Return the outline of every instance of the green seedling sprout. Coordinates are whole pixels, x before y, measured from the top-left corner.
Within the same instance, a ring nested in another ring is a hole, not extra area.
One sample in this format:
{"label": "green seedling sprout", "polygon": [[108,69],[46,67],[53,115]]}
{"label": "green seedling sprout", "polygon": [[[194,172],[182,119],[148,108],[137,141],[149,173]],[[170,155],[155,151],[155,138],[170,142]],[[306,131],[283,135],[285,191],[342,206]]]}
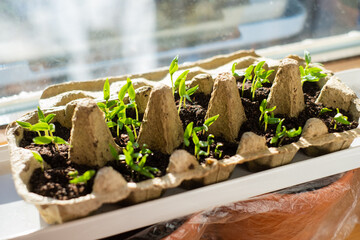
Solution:
{"label": "green seedling sprout", "polygon": [[245,71],[244,78],[242,85],[242,91],[241,95],[243,98],[244,93],[244,89],[246,80],[247,80],[251,81],[253,77],[252,72],[254,68],[254,65],[250,65]]}
{"label": "green seedling sprout", "polygon": [[44,171],[44,161],[42,157],[38,152],[32,151],[32,153],[35,159],[39,162],[41,166],[41,170]]}
{"label": "green seedling sprout", "polygon": [[177,87],[180,98],[179,102],[178,113],[180,113],[182,102],[184,103],[184,107],[186,107],[186,100],[192,102],[190,96],[194,94],[197,90],[199,87],[197,84],[195,87],[188,89],[186,89],[186,87],[185,83],[189,70],[186,70],[179,76],[175,82],[175,87]]}
{"label": "green seedling sprout", "polygon": [[[209,127],[209,126],[213,124],[217,119],[220,115],[216,115],[207,119],[206,119],[203,125],[194,128],[193,126],[193,122],[189,123],[185,129],[184,136],[184,145],[188,147],[190,144],[190,137],[191,137],[194,144],[194,154],[198,160],[202,155],[204,156],[208,156],[210,152],[210,147],[211,145],[214,141],[214,137],[211,133],[207,138],[207,141],[200,141],[199,137],[196,135],[201,132],[204,134],[206,130],[207,132]],[[200,149],[204,147],[207,147],[207,152],[206,152]]]}
{"label": "green seedling sprout", "polygon": [[302,129],[300,126],[297,130],[294,128],[290,130],[287,130],[285,126],[282,126],[282,124],[285,119],[281,119],[276,129],[276,131],[275,136],[271,139],[270,143],[273,144],[279,143],[278,144],[278,146],[280,146],[286,137],[291,138],[298,136],[302,133]]}
{"label": "green seedling sprout", "polygon": [[[22,127],[31,131],[37,132],[39,136],[34,138],[33,142],[40,145],[53,143],[58,151],[59,151],[58,143],[59,144],[64,144],[69,145],[69,143],[63,139],[52,134],[55,132],[55,125],[52,123],[50,123],[54,118],[57,115],[53,114],[50,114],[45,117],[45,116],[42,110],[38,107],[38,116],[39,122],[33,125],[27,122],[17,121],[16,122]],[[44,134],[43,136],[41,133],[42,131]]]}
{"label": "green seedling sprout", "polygon": [[[116,160],[121,161],[125,161],[125,162],[130,168],[132,170],[136,172],[149,178],[154,178],[153,172],[154,173],[156,173],[160,171],[156,168],[148,166],[145,166],[147,158],[152,152],[148,149],[146,145],[143,145],[142,149],[138,152],[135,152],[135,148],[132,142],[130,140],[127,144],[125,149],[123,149],[123,154],[118,155],[116,150],[113,146],[109,145],[110,147],[110,151],[112,155]],[[133,179],[133,171],[131,174]]]}
{"label": "green seedling sprout", "polygon": [[205,120],[202,126],[195,127],[193,131],[197,133],[201,131],[202,131],[203,135],[206,131],[208,131],[209,126],[210,126],[218,119],[219,115],[220,114],[216,115]]}
{"label": "green seedling sprout", "polygon": [[232,66],[232,75],[236,78],[240,78],[240,76],[237,72],[236,74],[235,68],[236,69],[237,62],[234,62]]}
{"label": "green seedling sprout", "polygon": [[348,117],[343,115],[344,114],[340,113],[339,109],[337,108],[336,107],[337,113],[334,117],[332,122],[334,122],[334,128],[336,131],[337,125],[338,124],[350,125],[350,122],[348,121]]}
{"label": "green seedling sprout", "polygon": [[268,77],[275,71],[273,70],[265,71],[265,69],[263,69],[263,65],[265,64],[265,61],[261,61],[255,66],[254,71],[254,78],[252,82],[251,90],[252,96],[252,100],[254,100],[255,96],[255,92],[258,88],[262,87],[264,83],[270,83],[270,80],[269,82]]}
{"label": "green seedling sprout", "polygon": [[[275,118],[273,113],[271,113],[270,117],[268,114],[276,109],[276,106],[275,106],[271,108],[267,108],[267,101],[268,100],[264,99],[263,100],[261,103],[259,108],[261,112],[261,114],[259,118],[259,123],[260,125],[264,124],[265,132],[267,129],[267,125],[270,124],[274,124],[279,123],[280,119],[279,118]],[[262,120],[263,118],[263,122]]]}
{"label": "green seedling sprout", "polygon": [[217,144],[214,151],[215,153],[215,155],[217,155],[219,159],[222,157],[222,153],[224,152],[218,149],[224,145],[221,143],[217,143]]}
{"label": "green seedling sprout", "polygon": [[108,127],[113,127],[114,122],[112,122],[112,120],[114,117],[114,115],[110,109],[111,109],[116,105],[117,101],[115,100],[109,101],[110,95],[110,86],[109,81],[110,80],[106,79],[104,84],[103,91],[103,97],[105,101],[105,103],[101,102],[98,102],[97,104],[100,109],[105,113],[105,119],[107,123]]}
{"label": "green seedling sprout", "polygon": [[210,153],[210,147],[214,142],[214,136],[213,134],[209,134],[207,138],[207,157]]}
{"label": "green seedling sprout", "polygon": [[325,107],[321,109],[319,113],[319,115],[323,114],[327,112],[331,112],[332,110],[328,108],[325,108]]}
{"label": "green seedling sprout", "polygon": [[173,95],[175,94],[175,90],[176,88],[173,81],[173,75],[178,69],[178,54],[172,61],[169,68],[170,80],[171,78],[172,91]]}
{"label": "green seedling sprout", "polygon": [[[319,80],[327,75],[323,73],[321,73],[322,69],[317,67],[310,67],[309,65],[311,62],[311,57],[310,53],[306,50],[304,52],[305,63],[306,63],[305,69],[301,66],[299,66],[299,69],[301,77],[301,82],[302,86],[305,82],[318,82]],[[321,64],[316,64],[319,65]]]}
{"label": "green seedling sprout", "polygon": [[84,174],[79,176],[77,170],[73,171],[70,171],[67,175],[73,179],[69,180],[69,183],[74,184],[78,184],[82,183],[87,184],[87,183],[96,173],[96,171],[94,170],[89,170],[84,173]]}

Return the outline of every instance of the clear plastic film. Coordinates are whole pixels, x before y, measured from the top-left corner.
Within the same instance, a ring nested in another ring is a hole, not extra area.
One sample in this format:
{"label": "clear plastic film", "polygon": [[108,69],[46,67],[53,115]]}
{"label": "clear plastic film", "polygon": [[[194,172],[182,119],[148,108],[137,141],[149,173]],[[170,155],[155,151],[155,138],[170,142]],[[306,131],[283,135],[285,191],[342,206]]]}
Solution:
{"label": "clear plastic film", "polygon": [[359,223],[360,205],[359,201],[360,191],[360,168],[341,174],[310,182],[265,195],[215,208],[192,215],[182,219],[176,219],[162,223],[156,224],[139,232],[127,239],[162,239],[167,240],[190,239],[224,239],[248,240],[257,239],[261,240],[274,239],[280,240],[332,239],[345,239],[352,231],[355,225]]}

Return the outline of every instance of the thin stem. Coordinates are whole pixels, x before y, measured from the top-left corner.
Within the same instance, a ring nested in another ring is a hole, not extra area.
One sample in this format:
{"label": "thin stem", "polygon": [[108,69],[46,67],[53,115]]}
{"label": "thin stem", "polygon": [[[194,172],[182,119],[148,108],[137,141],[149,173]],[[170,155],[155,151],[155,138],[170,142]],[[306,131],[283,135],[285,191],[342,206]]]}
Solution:
{"label": "thin stem", "polygon": [[138,112],[137,106],[135,102],[135,108],[136,116],[136,120],[139,121]]}
{"label": "thin stem", "polygon": [[170,74],[172,87],[172,93],[174,97],[175,91],[173,81],[173,76],[174,75]]}
{"label": "thin stem", "polygon": [[136,141],[137,138],[136,129],[134,124],[132,124],[133,129],[134,133],[134,137]]}
{"label": "thin stem", "polygon": [[180,97],[179,105],[178,110],[178,115],[180,113],[181,105],[182,105],[182,101],[183,97]]}
{"label": "thin stem", "polygon": [[244,78],[242,85],[242,92],[241,97],[243,97],[244,93],[244,87],[246,80],[246,78]]}

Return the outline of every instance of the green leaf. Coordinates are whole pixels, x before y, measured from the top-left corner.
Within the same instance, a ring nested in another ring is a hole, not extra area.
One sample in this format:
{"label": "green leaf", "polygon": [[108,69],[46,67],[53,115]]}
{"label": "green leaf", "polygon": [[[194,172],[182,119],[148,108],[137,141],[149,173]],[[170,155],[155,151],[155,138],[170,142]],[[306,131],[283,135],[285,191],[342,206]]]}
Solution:
{"label": "green leaf", "polygon": [[189,147],[188,146],[190,145],[190,141],[186,138],[184,138],[184,142],[185,146]]}
{"label": "green leaf", "polygon": [[306,63],[306,65],[309,65],[311,61],[311,57],[310,53],[306,50],[304,50],[304,56]]}
{"label": "green leaf", "polygon": [[34,143],[37,144],[41,145],[46,144],[50,144],[52,142],[53,138],[49,136],[40,136],[42,137],[38,136],[40,137],[35,137],[33,140]]}
{"label": "green leaf", "polygon": [[281,132],[282,128],[282,124],[285,119],[281,119],[278,124],[277,128],[276,129],[276,134],[279,134]]}
{"label": "green leaf", "polygon": [[311,67],[313,68],[309,68],[308,71],[308,72],[312,74],[321,72],[322,70],[322,69],[315,67]]}
{"label": "green leaf", "polygon": [[260,61],[262,62],[259,62],[256,66],[254,70],[256,76],[257,74],[257,77],[260,73],[261,75],[261,73],[263,69],[262,70],[264,63],[265,65],[265,61]]}
{"label": "green leaf", "polygon": [[46,116],[44,120],[44,122],[49,123],[53,120],[56,115],[57,114],[50,114]]}
{"label": "green leaf", "polygon": [[73,178],[76,178],[78,176],[78,172],[79,171],[76,170],[68,172],[68,174],[67,175]]}
{"label": "green leaf", "polygon": [[327,112],[331,112],[332,110],[328,108],[325,108],[325,107],[321,109],[319,114],[322,114]]}
{"label": "green leaf", "polygon": [[198,155],[203,156],[208,156],[208,153],[202,150],[201,149],[198,153]]}
{"label": "green leaf", "polygon": [[40,122],[38,123],[34,125],[33,124],[30,130],[33,131],[46,131],[50,130],[50,128],[49,124],[48,124],[44,122]]}
{"label": "green leaf", "polygon": [[190,88],[190,89],[186,91],[186,94],[189,96],[193,95],[198,89],[199,87],[199,85],[194,86],[196,87]]}
{"label": "green leaf", "polygon": [[183,97],[186,95],[185,79],[186,78],[183,78],[180,83],[179,88],[179,95]]}
{"label": "green leaf", "polygon": [[301,66],[299,66],[300,75],[303,76],[307,75],[305,73],[305,72],[304,68]]}
{"label": "green leaf", "polygon": [[74,184],[83,183],[85,184],[95,175],[96,171],[94,170],[89,170],[87,171],[82,175],[75,178],[69,181],[70,183]]}
{"label": "green leaf", "polygon": [[108,78],[107,80],[106,78],[103,89],[103,94],[104,100],[108,101],[110,97],[110,86]]}
{"label": "green leaf", "polygon": [[259,109],[263,114],[265,112],[267,104],[267,100],[265,99],[263,99],[260,105]]}
{"label": "green leaf", "polygon": [[43,111],[41,110],[39,106],[37,107],[38,111],[38,117],[40,122],[43,122],[45,118]]}
{"label": "green leaf", "polygon": [[118,101],[116,100],[110,100],[112,101],[108,101],[106,105],[106,108],[110,108],[109,109],[115,105],[116,105]]}
{"label": "green leaf", "polygon": [[251,65],[246,69],[245,74],[245,78],[249,80],[252,80],[252,72],[254,68],[254,65]]}
{"label": "green leaf", "polygon": [[270,117],[268,119],[268,124],[276,124],[280,122],[280,118],[276,118]]}
{"label": "green leaf", "polygon": [[193,124],[195,123],[191,122],[187,125],[187,126],[184,132],[184,139],[189,139],[192,133],[193,129]]}
{"label": "green leaf", "polygon": [[31,129],[32,127],[33,126],[29,123],[28,122],[16,121],[20,126],[26,129]]}
{"label": "green leaf", "polygon": [[194,131],[192,135],[193,143],[196,145],[200,144],[199,143],[199,139],[196,133]]}
{"label": "green leaf", "polygon": [[207,147],[208,146],[208,142],[206,141],[199,141],[200,148],[201,147]]}
{"label": "green leaf", "polygon": [[176,55],[172,61],[169,68],[169,72],[171,75],[175,73],[178,69],[178,55]]}
{"label": "green leaf", "polygon": [[106,106],[106,104],[101,102],[98,102],[97,104],[99,108],[103,111],[105,110]]}
{"label": "green leaf", "polygon": [[220,114],[216,115],[205,120],[204,125],[208,127],[210,126],[218,119],[219,115]]}
{"label": "green leaf", "polygon": [[202,125],[204,126],[200,126],[193,128],[193,132],[197,133],[204,130],[209,129],[205,126],[207,125]]}
{"label": "green leaf", "polygon": [[38,152],[32,151],[32,153],[35,159],[41,164],[43,164],[44,161],[42,157]]}
{"label": "green leaf", "polygon": [[174,86],[175,84],[175,88],[176,90],[179,86],[181,81],[183,80],[183,78],[185,83],[187,76],[189,72],[189,70],[184,71],[182,74],[180,74],[176,80]]}
{"label": "green leaf", "polygon": [[56,128],[54,124],[52,123],[50,123],[49,126],[49,131],[53,133],[54,131],[55,133]]}
{"label": "green leaf", "polygon": [[155,178],[153,174],[152,174],[145,168],[146,169],[141,169],[140,168],[139,173],[147,177],[152,179]]}
{"label": "green leaf", "polygon": [[119,160],[119,156],[117,151],[115,147],[114,147],[110,144],[109,143],[110,152],[113,157],[115,160]]}
{"label": "green leaf", "polygon": [[214,135],[213,134],[209,134],[207,138],[207,140],[208,146],[212,144],[213,142],[214,144],[214,139],[213,141],[214,137]]}
{"label": "green leaf", "polygon": [[294,128],[288,131],[286,131],[286,135],[291,138],[294,137],[295,137],[301,134],[302,133],[302,129],[300,126],[297,131],[295,128]]}
{"label": "green leaf", "polygon": [[270,144],[276,144],[277,143],[279,138],[276,136],[275,136],[271,138]]}
{"label": "green leaf", "polygon": [[334,118],[337,122],[345,125],[350,125],[350,123],[347,119],[347,117],[342,115],[341,113],[337,113]]}
{"label": "green leaf", "polygon": [[134,143],[135,142],[135,138],[133,133],[131,129],[127,126],[125,125],[126,130],[130,141]]}
{"label": "green leaf", "polygon": [[128,93],[131,100],[135,101],[135,99],[136,95],[135,90],[131,81],[130,78],[127,78],[127,81],[129,85],[128,89]]}
{"label": "green leaf", "polygon": [[69,145],[69,143],[60,137],[54,136],[53,138],[53,142],[57,144],[64,144]]}
{"label": "green leaf", "polygon": [[122,102],[123,102],[123,100],[127,91],[128,91],[129,86],[126,82],[126,84],[124,84],[120,90],[118,95],[118,99]]}
{"label": "green leaf", "polygon": [[116,123],[112,121],[110,121],[106,122],[106,123],[109,129],[110,128],[117,126],[117,124]]}

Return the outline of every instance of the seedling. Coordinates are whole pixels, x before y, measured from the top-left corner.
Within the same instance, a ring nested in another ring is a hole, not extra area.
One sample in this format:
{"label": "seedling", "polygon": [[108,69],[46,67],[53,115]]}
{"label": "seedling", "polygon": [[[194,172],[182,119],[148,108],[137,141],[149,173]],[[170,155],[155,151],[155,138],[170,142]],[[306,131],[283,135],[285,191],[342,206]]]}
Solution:
{"label": "seedling", "polygon": [[263,69],[263,65],[265,64],[265,61],[261,61],[255,66],[254,71],[254,78],[252,82],[251,90],[252,96],[252,100],[254,100],[255,96],[255,92],[258,88],[262,87],[264,83],[270,83],[270,80],[269,82],[268,77],[275,71],[273,70],[265,71],[265,69]]}
{"label": "seedling", "polygon": [[87,183],[96,173],[96,171],[94,170],[89,170],[84,173],[84,174],[79,176],[77,170],[73,171],[70,171],[67,175],[73,179],[69,180],[69,183],[74,184],[78,184],[82,183],[87,184]]}
{"label": "seedling", "polygon": [[301,83],[303,86],[304,82],[318,82],[319,80],[327,75],[323,73],[321,73],[322,69],[317,67],[309,67],[309,65],[311,62],[311,57],[310,53],[306,50],[304,52],[305,63],[306,63],[305,69],[301,66],[299,66],[299,68],[301,76]]}
{"label": "seedling", "polygon": [[173,75],[178,69],[178,54],[172,61],[169,68],[169,72],[171,80],[172,90],[173,95],[174,95],[176,87],[175,86],[173,80]]}
{"label": "seedling", "polygon": [[221,143],[217,143],[217,144],[214,151],[215,152],[215,156],[218,155],[216,156],[220,159],[222,156],[223,151],[218,149],[224,145]]}
{"label": "seedling", "polygon": [[291,138],[295,137],[301,134],[302,133],[302,129],[300,126],[297,130],[294,128],[290,130],[287,130],[285,126],[282,126],[282,124],[285,119],[281,119],[276,129],[276,131],[275,136],[271,139],[270,143],[273,144],[279,143],[278,144],[278,146],[280,146],[286,137]]}
{"label": "seedling", "polygon": [[319,115],[323,114],[327,112],[331,112],[332,110],[324,107],[324,108],[321,109],[319,113]]}
{"label": "seedling", "polygon": [[192,102],[190,96],[194,94],[197,90],[199,87],[197,84],[195,87],[188,89],[186,89],[186,87],[185,83],[187,75],[189,71],[190,70],[186,70],[179,76],[175,82],[175,87],[178,87],[178,91],[180,98],[179,102],[178,113],[180,113],[181,105],[182,107],[182,102],[184,103],[184,107],[186,107],[186,100]]}
{"label": "seedling", "polygon": [[[123,161],[129,166],[131,170],[136,172],[149,178],[154,178],[153,174],[158,172],[160,171],[156,168],[148,166],[145,166],[147,158],[152,152],[148,149],[146,145],[143,145],[142,149],[138,152],[135,152],[135,148],[132,142],[130,140],[127,144],[125,149],[123,149],[123,154],[118,155],[117,151],[114,147],[110,145],[110,150],[112,155],[116,160]],[[131,174],[133,179],[133,171]]]}
{"label": "seedling", "polygon": [[239,74],[235,72],[236,67],[237,63],[238,62],[234,62],[232,66],[232,74],[235,78],[239,78],[241,76]]}
{"label": "seedling", "polygon": [[348,120],[348,117],[343,115],[344,114],[340,113],[338,107],[337,109],[336,107],[337,113],[334,117],[332,122],[334,122],[334,128],[336,131],[337,125],[338,124],[350,125],[350,123]]}
{"label": "seedling", "polygon": [[206,131],[208,131],[209,126],[210,126],[218,119],[219,115],[220,114],[216,115],[205,120],[202,126],[195,127],[194,130],[197,134],[200,131],[202,131],[203,135]]}
{"label": "seedling", "polygon": [[[202,126],[199,126],[194,128],[193,126],[193,122],[189,123],[186,128],[184,134],[184,145],[188,147],[190,144],[190,137],[191,137],[194,144],[194,154],[198,160],[201,156],[208,156],[210,152],[210,147],[211,145],[214,141],[214,135],[210,134],[207,138],[207,141],[200,141],[199,137],[197,135],[201,130],[204,135],[205,131],[208,131],[209,126],[215,122],[219,116],[220,115],[216,115],[207,119]],[[206,152],[200,149],[204,147],[207,147],[207,152]]]}
{"label": "seedling", "polygon": [[[268,100],[264,99],[263,100],[261,103],[259,108],[261,112],[261,114],[259,118],[259,123],[260,125],[264,124],[265,126],[265,132],[267,129],[267,125],[270,124],[274,124],[279,123],[280,119],[279,118],[275,118],[273,113],[271,113],[271,116],[267,115],[271,112],[273,112],[276,108],[276,106],[273,107],[268,109],[267,106],[267,101]],[[264,119],[262,123],[262,121],[263,117]]]}
{"label": "seedling", "polygon": [[109,127],[112,127],[112,120],[114,117],[111,110],[110,109],[114,107],[116,104],[116,100],[109,101],[110,95],[110,86],[109,81],[110,80],[106,79],[103,89],[103,97],[105,101],[105,103],[99,102],[97,104],[100,109],[105,113],[105,119]]}
{"label": "seedling", "polygon": [[241,95],[243,98],[244,93],[244,89],[246,80],[247,80],[251,81],[253,77],[252,73],[254,68],[254,65],[250,65],[245,71],[244,78],[242,85],[242,91]]}
{"label": "seedling", "polygon": [[41,170],[44,171],[44,161],[42,157],[38,152],[32,151],[32,153],[35,159],[39,162],[41,166]]}
{"label": "seedling", "polygon": [[[54,136],[53,134],[55,131],[55,125],[52,123],[50,123],[56,115],[54,114],[50,114],[45,117],[45,116],[41,109],[38,106],[38,114],[39,122],[33,125],[27,122],[17,121],[16,122],[22,127],[31,131],[33,131],[37,132],[39,136],[34,138],[33,142],[40,145],[53,143],[58,151],[59,151],[58,144],[64,144],[69,145],[69,143],[60,137]],[[41,131],[44,132],[44,135],[41,135]]]}

